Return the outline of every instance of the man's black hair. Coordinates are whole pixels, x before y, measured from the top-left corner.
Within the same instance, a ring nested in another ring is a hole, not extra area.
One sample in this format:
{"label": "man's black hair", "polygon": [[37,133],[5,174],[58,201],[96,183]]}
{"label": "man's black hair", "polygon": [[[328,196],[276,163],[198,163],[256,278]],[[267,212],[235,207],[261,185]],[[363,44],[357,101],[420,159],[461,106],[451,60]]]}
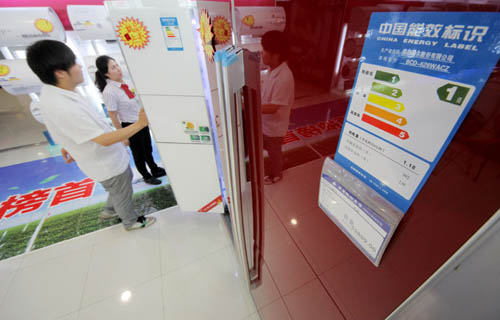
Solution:
{"label": "man's black hair", "polygon": [[53,40],[40,40],[28,47],[27,52],[27,62],[32,71],[39,77],[41,81],[47,84],[54,85],[58,84],[55,75],[55,71],[58,70],[68,71],[75,63],[76,59],[75,55],[70,48],[61,42]]}
{"label": "man's black hair", "polygon": [[282,32],[275,30],[271,31],[267,31],[262,37],[261,42],[263,49],[267,51],[272,54],[279,54],[280,58],[280,62],[284,61],[288,58],[289,50],[289,43],[286,35]]}

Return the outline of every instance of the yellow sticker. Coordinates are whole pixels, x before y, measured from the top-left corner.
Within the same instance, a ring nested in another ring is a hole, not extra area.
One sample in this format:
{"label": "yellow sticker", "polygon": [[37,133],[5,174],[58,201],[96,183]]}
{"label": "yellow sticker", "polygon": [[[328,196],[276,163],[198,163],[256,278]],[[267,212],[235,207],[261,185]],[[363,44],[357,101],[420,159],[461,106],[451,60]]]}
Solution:
{"label": "yellow sticker", "polygon": [[244,24],[248,26],[253,26],[255,22],[255,19],[253,15],[247,15],[249,16],[245,16],[242,20],[243,24]]}
{"label": "yellow sticker", "polygon": [[224,44],[228,42],[231,38],[231,28],[230,23],[225,17],[221,16],[218,16],[214,18],[213,25],[213,31],[215,35],[215,40],[216,44]]}
{"label": "yellow sticker", "polygon": [[211,19],[209,15],[207,10],[203,9],[200,14],[200,26],[199,30],[205,54],[209,61],[214,61],[215,48],[213,42],[214,35],[212,29]]}
{"label": "yellow sticker", "polygon": [[148,44],[149,40],[149,32],[143,22],[139,21],[138,19],[126,17],[119,22],[117,26],[117,31],[119,39],[125,44],[131,48],[136,49],[142,49]]}
{"label": "yellow sticker", "polygon": [[0,64],[0,76],[5,76],[9,74],[10,70],[8,66],[6,65]]}
{"label": "yellow sticker", "polygon": [[42,18],[38,18],[40,19],[36,19],[34,23],[35,27],[40,31],[45,33],[49,33],[53,31],[54,28],[52,23],[46,19]]}

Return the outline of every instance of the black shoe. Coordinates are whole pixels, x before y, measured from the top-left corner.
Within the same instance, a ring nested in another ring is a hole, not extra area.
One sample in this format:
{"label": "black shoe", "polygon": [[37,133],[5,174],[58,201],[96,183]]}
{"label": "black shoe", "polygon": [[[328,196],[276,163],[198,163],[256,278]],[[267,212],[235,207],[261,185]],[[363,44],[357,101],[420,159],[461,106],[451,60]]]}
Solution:
{"label": "black shoe", "polygon": [[163,168],[159,167],[158,168],[158,169],[152,172],[153,177],[157,177],[155,178],[161,177],[166,175],[166,171]]}
{"label": "black shoe", "polygon": [[144,181],[145,183],[153,185],[158,185],[162,183],[162,181],[161,180],[154,177],[150,177],[152,178],[144,179]]}

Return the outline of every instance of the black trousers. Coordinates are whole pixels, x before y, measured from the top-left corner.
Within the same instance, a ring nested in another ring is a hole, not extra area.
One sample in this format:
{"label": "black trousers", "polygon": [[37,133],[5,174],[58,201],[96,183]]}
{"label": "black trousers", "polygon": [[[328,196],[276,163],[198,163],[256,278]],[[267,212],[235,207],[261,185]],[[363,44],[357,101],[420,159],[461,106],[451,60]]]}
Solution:
{"label": "black trousers", "polygon": [[268,151],[269,159],[270,157],[271,163],[270,172],[266,172],[268,176],[272,178],[277,177],[281,177],[282,175],[284,161],[283,157],[282,150],[283,137],[270,137],[263,134],[263,145],[264,149]]}
{"label": "black trousers", "polygon": [[[152,147],[151,138],[148,125],[134,135],[129,138],[130,146],[136,167],[139,172],[143,177],[144,179],[148,179],[152,177],[151,173],[147,171],[146,164],[147,164],[151,171],[153,173],[159,170],[159,168],[154,161],[152,154]],[[124,128],[132,124],[132,123],[121,122],[122,128]]]}

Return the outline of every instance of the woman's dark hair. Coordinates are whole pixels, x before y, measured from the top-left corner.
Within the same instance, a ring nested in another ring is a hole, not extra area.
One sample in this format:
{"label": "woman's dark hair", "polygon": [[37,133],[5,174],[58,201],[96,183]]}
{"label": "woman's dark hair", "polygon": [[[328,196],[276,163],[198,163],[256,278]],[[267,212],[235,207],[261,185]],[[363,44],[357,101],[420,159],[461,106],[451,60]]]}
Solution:
{"label": "woman's dark hair", "polygon": [[262,47],[267,51],[272,54],[279,54],[280,58],[280,62],[287,60],[289,53],[289,43],[286,35],[282,32],[275,30],[271,31],[267,31],[262,37],[261,42]]}
{"label": "woman's dark hair", "polygon": [[110,60],[116,61],[114,59],[108,56],[104,55],[97,57],[95,64],[96,63],[97,70],[95,74],[95,84],[102,93],[106,85],[108,77],[106,75],[108,72],[108,64]]}
{"label": "woman's dark hair", "polygon": [[57,85],[57,80],[54,72],[58,70],[68,71],[76,62],[76,57],[70,48],[61,42],[53,40],[39,40],[27,48],[27,62],[30,68],[39,78],[44,83],[52,85]]}

